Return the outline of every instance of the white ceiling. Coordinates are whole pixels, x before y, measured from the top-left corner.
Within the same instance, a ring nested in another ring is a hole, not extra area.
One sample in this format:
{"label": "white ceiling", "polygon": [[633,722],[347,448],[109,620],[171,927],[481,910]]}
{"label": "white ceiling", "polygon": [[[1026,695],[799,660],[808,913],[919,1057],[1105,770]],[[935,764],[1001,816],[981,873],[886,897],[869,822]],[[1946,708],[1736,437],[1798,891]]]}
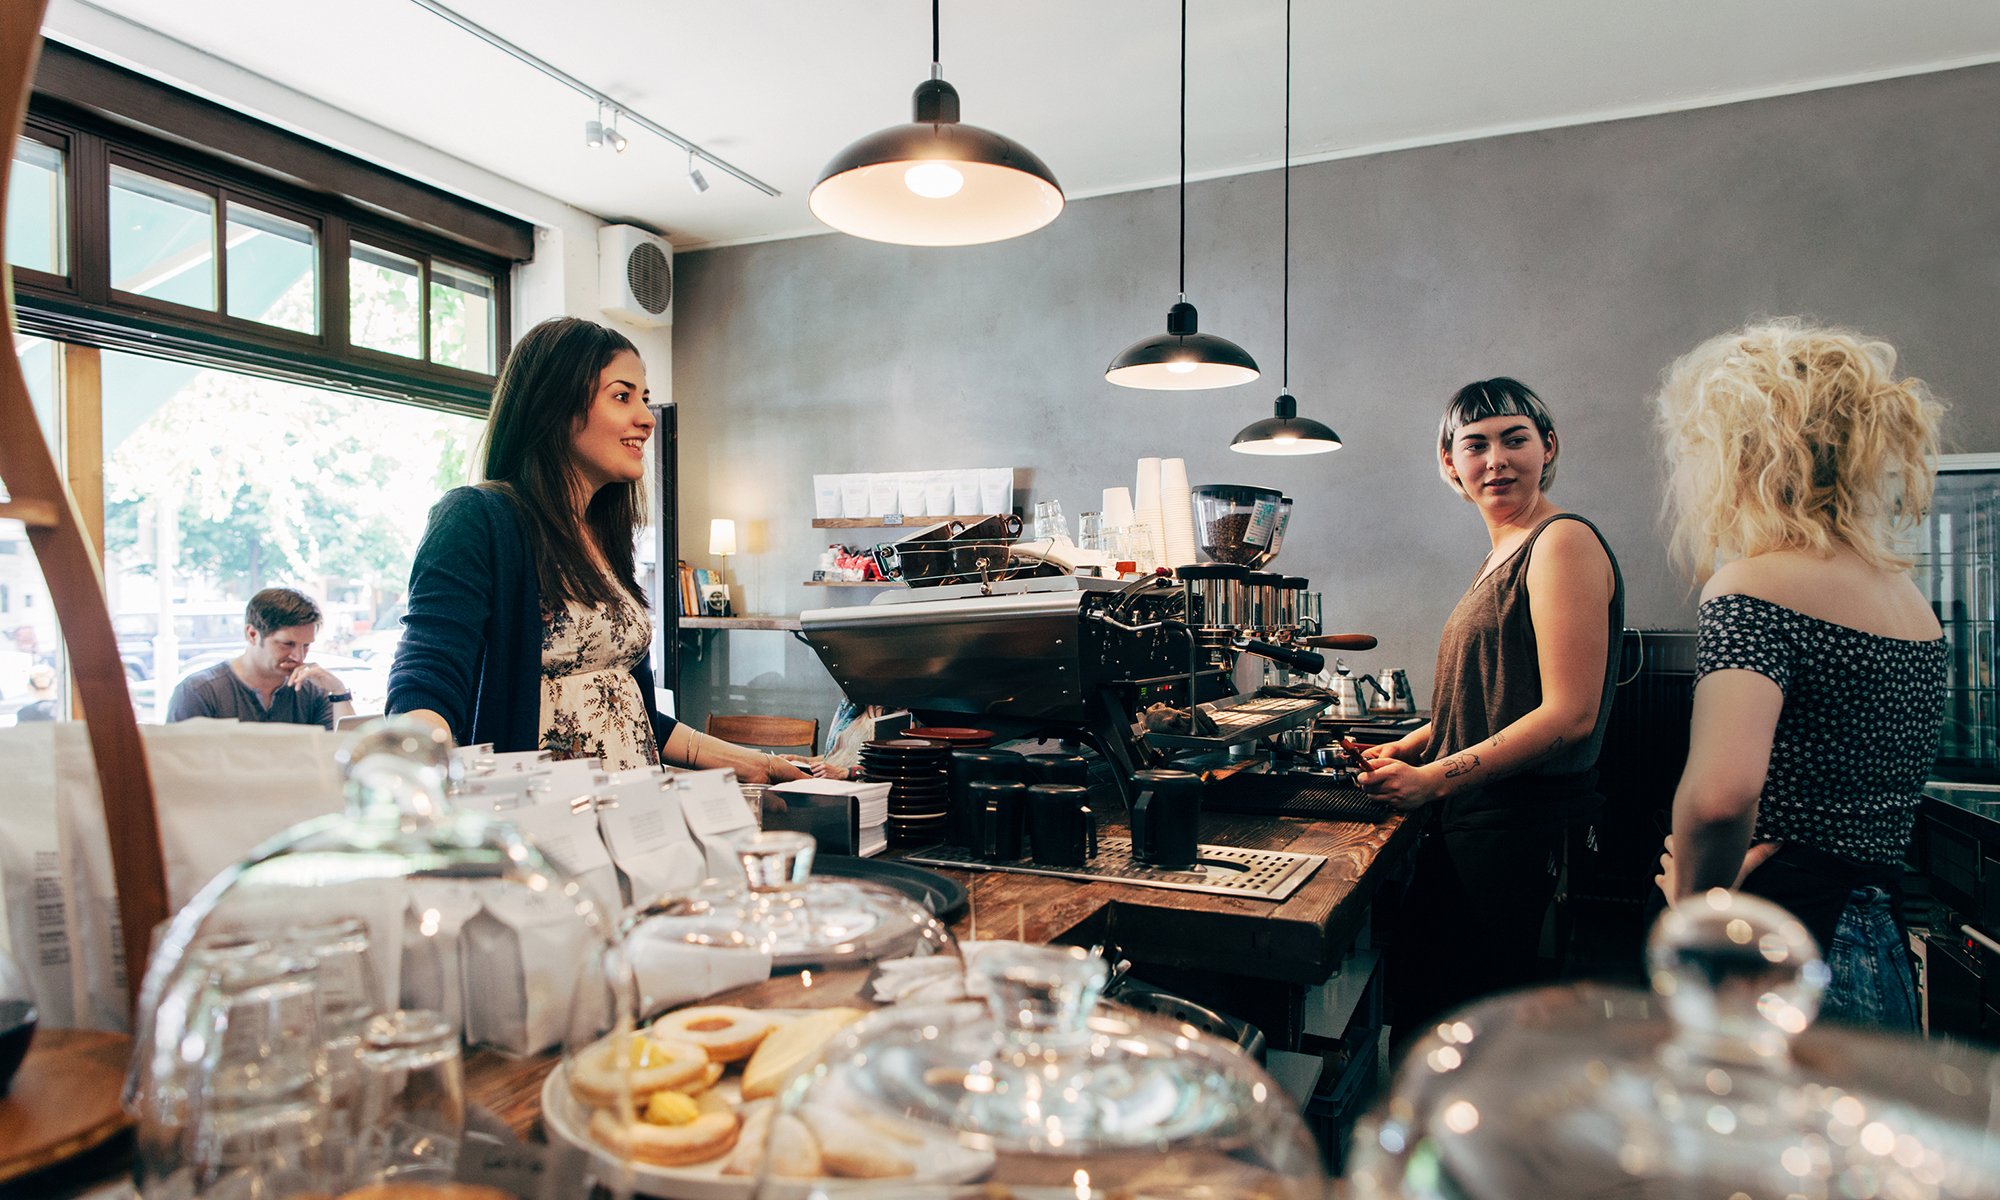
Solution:
{"label": "white ceiling", "polygon": [[[909,92],[928,75],[929,5],[917,0],[446,0],[462,13],[782,190],[774,200],[708,167],[712,190],[697,196],[685,181],[685,154],[639,130],[622,156],[582,145],[590,102],[407,0],[92,0],[98,7],[435,149],[603,217],[640,221],[684,246],[821,233],[805,202],[821,166],[848,141],[909,118]],[[1322,158],[1684,108],[2000,60],[2000,2],[1981,0],[1295,0],[1294,158]],[[1166,0],[944,0],[943,75],[961,91],[964,120],[1010,135],[1042,156],[1072,199],[1170,182],[1175,172],[1178,5]],[[1188,171],[1196,177],[1265,169],[1281,159],[1284,0],[1192,0]],[[229,89],[212,81],[175,80],[226,100]]]}

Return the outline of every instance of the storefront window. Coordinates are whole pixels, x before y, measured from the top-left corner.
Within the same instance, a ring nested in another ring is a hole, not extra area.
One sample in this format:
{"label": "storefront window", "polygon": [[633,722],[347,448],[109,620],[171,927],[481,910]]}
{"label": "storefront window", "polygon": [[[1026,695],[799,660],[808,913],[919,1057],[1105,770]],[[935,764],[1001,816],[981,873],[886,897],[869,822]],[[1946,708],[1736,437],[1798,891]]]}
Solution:
{"label": "storefront window", "polygon": [[211,311],[215,308],[215,200],[204,193],[114,165],[110,170],[111,285],[114,289]]}
{"label": "storefront window", "polygon": [[313,227],[231,201],[227,206],[226,245],[227,306],[229,315],[310,334],[318,332],[317,272],[318,248]]}
{"label": "storefront window", "polygon": [[66,193],[64,181],[64,156],[59,149],[24,137],[15,143],[7,206],[7,261],[12,265],[60,275],[67,274]]}
{"label": "storefront window", "polygon": [[177,679],[241,652],[245,600],[262,587],[290,586],[316,599],[326,618],[312,656],[353,690],[357,712],[382,711],[411,562],[431,506],[446,489],[466,482],[481,421],[433,410],[121,353],[102,354],[107,590],[140,721],[161,722]]}
{"label": "storefront window", "polygon": [[[21,720],[64,719],[69,714],[61,631],[25,526],[17,520],[0,519],[0,726],[10,726]],[[54,455],[60,447],[57,392],[60,345],[44,339],[15,336],[15,350],[37,414]]]}
{"label": "storefront window", "polygon": [[483,374],[495,373],[495,343],[494,278],[489,274],[439,261],[432,264],[430,296],[430,358],[435,363]]}
{"label": "storefront window", "polygon": [[423,324],[420,287],[421,267],[416,260],[355,241],[349,266],[350,286],[350,342],[356,346],[412,358],[422,358],[421,339]]}

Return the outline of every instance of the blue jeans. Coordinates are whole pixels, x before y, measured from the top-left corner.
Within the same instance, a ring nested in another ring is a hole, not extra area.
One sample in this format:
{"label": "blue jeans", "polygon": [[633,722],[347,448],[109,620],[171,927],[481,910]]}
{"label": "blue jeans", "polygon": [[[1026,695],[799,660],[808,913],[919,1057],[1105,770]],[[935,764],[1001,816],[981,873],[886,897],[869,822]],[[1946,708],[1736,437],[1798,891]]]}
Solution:
{"label": "blue jeans", "polygon": [[1854,888],[1841,912],[1826,958],[1833,977],[1821,1001],[1821,1017],[1849,1024],[1914,1034],[1920,1032],[1920,1013],[1912,975],[1907,934],[1896,918],[1889,893],[1879,886]]}

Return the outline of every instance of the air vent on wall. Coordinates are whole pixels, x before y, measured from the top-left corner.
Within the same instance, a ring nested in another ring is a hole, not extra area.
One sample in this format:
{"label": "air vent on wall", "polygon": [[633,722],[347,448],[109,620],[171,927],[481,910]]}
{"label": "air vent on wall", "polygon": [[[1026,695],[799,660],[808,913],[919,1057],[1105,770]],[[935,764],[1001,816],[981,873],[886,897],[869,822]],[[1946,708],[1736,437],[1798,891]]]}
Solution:
{"label": "air vent on wall", "polygon": [[600,308],[607,314],[637,325],[650,327],[672,324],[672,246],[666,241],[634,226],[613,224],[599,230]]}

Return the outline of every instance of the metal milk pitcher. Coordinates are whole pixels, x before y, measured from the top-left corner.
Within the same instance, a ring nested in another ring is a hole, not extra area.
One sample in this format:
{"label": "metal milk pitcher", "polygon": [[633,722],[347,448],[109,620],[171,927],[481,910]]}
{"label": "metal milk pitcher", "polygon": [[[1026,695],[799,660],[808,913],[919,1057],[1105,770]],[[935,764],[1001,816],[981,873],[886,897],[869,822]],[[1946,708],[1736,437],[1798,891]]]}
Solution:
{"label": "metal milk pitcher", "polygon": [[1402,669],[1383,670],[1378,679],[1384,696],[1377,710],[1410,713],[1415,711],[1414,697],[1406,670]]}

